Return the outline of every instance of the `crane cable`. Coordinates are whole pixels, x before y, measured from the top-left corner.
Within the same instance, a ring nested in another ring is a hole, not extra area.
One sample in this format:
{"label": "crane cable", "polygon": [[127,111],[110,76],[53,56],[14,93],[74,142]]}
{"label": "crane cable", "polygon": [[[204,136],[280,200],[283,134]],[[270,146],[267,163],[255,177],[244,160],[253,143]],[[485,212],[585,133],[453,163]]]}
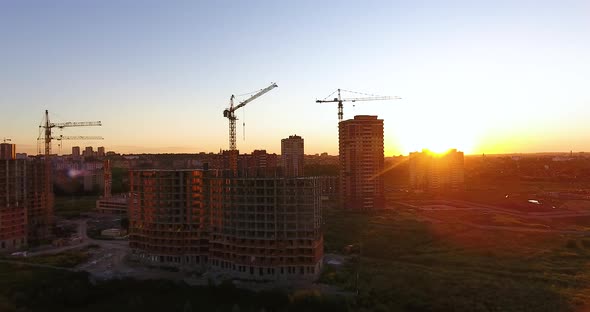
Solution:
{"label": "crane cable", "polygon": [[[378,97],[382,97],[382,95],[373,94],[360,92],[353,91],[344,89],[340,89],[340,91],[366,96]],[[329,95],[322,99],[323,100],[325,100],[332,97],[334,94],[338,92],[338,90],[336,90]]]}
{"label": "crane cable", "polygon": [[381,95],[366,93],[359,92],[353,91],[342,89],[340,90],[343,91],[348,92],[350,93],[362,95],[369,96],[378,97],[382,97],[382,95]]}
{"label": "crane cable", "polygon": [[337,91],[337,90],[333,92],[321,100],[325,100],[329,98],[334,95]]}
{"label": "crane cable", "polygon": [[264,89],[261,89],[247,93],[236,95],[235,94],[236,99],[238,97],[246,96],[249,95],[254,94],[263,90]]}

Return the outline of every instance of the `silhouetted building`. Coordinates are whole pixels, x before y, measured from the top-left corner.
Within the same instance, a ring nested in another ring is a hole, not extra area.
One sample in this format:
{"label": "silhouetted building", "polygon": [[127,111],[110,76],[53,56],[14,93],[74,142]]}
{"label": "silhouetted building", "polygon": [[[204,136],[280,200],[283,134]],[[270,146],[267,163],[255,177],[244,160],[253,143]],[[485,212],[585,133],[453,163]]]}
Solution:
{"label": "silhouetted building", "polygon": [[339,123],[339,148],[340,170],[340,188],[342,205],[346,208],[351,209],[367,210],[384,208],[384,184],[382,176],[384,165],[383,120],[373,116],[355,116],[354,119],[346,120]]}
{"label": "silhouetted building", "polygon": [[238,176],[243,177],[273,177],[279,175],[278,166],[278,155],[274,154],[269,154],[264,150],[255,150],[250,154],[244,154],[238,155],[238,167],[239,169]]}
{"label": "silhouetted building", "polygon": [[287,177],[299,177],[304,175],[304,139],[297,135],[293,135],[281,140],[281,156],[282,160],[283,174]]}
{"label": "silhouetted building", "polygon": [[79,146],[76,146],[72,147],[72,157],[76,159],[79,158],[80,158],[80,148]]}
{"label": "silhouetted building", "polygon": [[234,176],[238,176],[238,163],[239,151],[237,150],[224,150],[222,153],[222,169],[230,174]]}
{"label": "silhouetted building", "polygon": [[16,159],[16,151],[15,144],[5,143],[0,143],[0,160],[7,160]]}
{"label": "silhouetted building", "polygon": [[0,159],[0,252],[10,252],[27,246],[31,241],[36,242],[50,237],[52,221],[52,210],[50,206],[50,198],[53,194],[44,194],[45,168],[45,162],[35,159],[18,159],[14,158]]}
{"label": "silhouetted building", "polygon": [[83,153],[83,156],[86,157],[93,157],[94,155],[93,147],[91,146],[87,147],[85,147],[85,149]]}
{"label": "silhouetted building", "polygon": [[427,191],[459,191],[464,189],[464,154],[454,149],[452,149],[442,154],[439,154],[426,150],[410,153],[409,159],[410,173],[410,185],[414,190]]}
{"label": "silhouetted building", "polygon": [[28,157],[27,153],[16,153],[16,159],[28,159]]}
{"label": "silhouetted building", "polygon": [[97,153],[97,157],[105,157],[105,148],[103,147],[98,147]]}

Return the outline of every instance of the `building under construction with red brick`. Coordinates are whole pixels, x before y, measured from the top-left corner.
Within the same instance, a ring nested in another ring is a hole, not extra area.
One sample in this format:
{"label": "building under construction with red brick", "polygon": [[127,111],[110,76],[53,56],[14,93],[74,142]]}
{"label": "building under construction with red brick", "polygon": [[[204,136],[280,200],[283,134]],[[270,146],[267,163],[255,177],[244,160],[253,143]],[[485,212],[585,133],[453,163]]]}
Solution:
{"label": "building under construction with red brick", "polygon": [[213,206],[211,217],[211,225],[209,253],[209,265],[212,270],[225,273],[229,276],[247,279],[272,280],[293,279],[315,279],[320,273],[323,257],[323,237],[321,229],[321,192],[319,179],[314,177],[303,178],[236,178],[222,179],[222,183],[218,183],[214,190],[222,196],[216,196],[214,200],[222,200]]}
{"label": "building under construction with red brick", "polygon": [[36,244],[50,237],[53,219],[51,205],[52,194],[45,194],[45,162],[39,160],[15,159],[15,148],[14,144],[1,143],[2,155],[0,155],[0,253],[15,251],[26,247],[31,244]]}
{"label": "building under construction with red brick", "polygon": [[131,197],[129,203],[129,213],[130,227],[129,232],[131,256],[139,261],[150,264],[196,267],[206,265],[208,254],[209,241],[208,212],[208,186],[205,178],[206,172],[198,170],[135,170],[130,172],[130,179]]}
{"label": "building under construction with red brick", "polygon": [[195,270],[207,270],[226,277],[262,280],[315,279],[320,273],[323,257],[323,237],[321,229],[321,188],[319,179],[312,177],[289,178],[275,177],[250,178],[218,175],[218,171],[202,170],[134,170],[130,172],[131,182],[131,197],[129,205],[130,229],[130,242],[132,257],[142,262],[157,265],[168,265]]}

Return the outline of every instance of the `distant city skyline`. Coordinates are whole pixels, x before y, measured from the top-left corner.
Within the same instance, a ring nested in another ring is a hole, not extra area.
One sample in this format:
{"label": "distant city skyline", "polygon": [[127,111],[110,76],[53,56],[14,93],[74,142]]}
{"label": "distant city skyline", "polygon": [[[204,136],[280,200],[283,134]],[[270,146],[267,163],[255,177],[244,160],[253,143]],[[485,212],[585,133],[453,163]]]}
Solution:
{"label": "distant city skyline", "polygon": [[[222,115],[231,95],[252,92],[276,81],[279,87],[237,112],[238,148],[242,154],[265,148],[270,153],[281,153],[281,139],[296,133],[305,139],[306,154],[323,153],[338,155],[337,105],[314,103],[339,88],[375,94],[401,96],[403,100],[344,104],[344,120],[360,115],[375,115],[384,120],[385,157],[428,149],[439,151],[454,148],[469,154],[590,151],[590,95],[588,91],[590,66],[590,3],[586,1],[551,2],[477,1],[424,2],[378,1],[361,2],[331,2],[299,1],[295,3],[268,1],[218,3],[141,1],[117,2],[0,2],[0,108],[0,138],[11,138],[19,153],[36,154],[38,127],[47,108],[53,122],[102,120],[102,127],[64,129],[63,135],[101,135],[105,141],[65,141],[61,153],[68,154],[73,146],[101,146],[120,153],[184,153],[215,152],[228,148],[228,122]],[[247,126],[243,141],[243,121]]]}

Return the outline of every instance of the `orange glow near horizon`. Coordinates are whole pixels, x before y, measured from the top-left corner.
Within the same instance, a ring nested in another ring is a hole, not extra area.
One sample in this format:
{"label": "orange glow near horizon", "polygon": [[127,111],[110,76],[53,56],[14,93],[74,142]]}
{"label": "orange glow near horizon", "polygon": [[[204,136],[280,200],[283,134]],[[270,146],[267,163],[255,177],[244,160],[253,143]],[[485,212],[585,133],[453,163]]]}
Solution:
{"label": "orange glow near horizon", "polygon": [[456,149],[465,153],[466,154],[470,154],[476,152],[476,142],[475,137],[472,133],[465,131],[462,132],[457,129],[440,129],[440,131],[417,131],[412,133],[408,133],[407,136],[400,138],[400,145],[401,153],[405,155],[409,154],[411,152],[420,151],[426,149],[438,154],[443,153],[451,149]]}

